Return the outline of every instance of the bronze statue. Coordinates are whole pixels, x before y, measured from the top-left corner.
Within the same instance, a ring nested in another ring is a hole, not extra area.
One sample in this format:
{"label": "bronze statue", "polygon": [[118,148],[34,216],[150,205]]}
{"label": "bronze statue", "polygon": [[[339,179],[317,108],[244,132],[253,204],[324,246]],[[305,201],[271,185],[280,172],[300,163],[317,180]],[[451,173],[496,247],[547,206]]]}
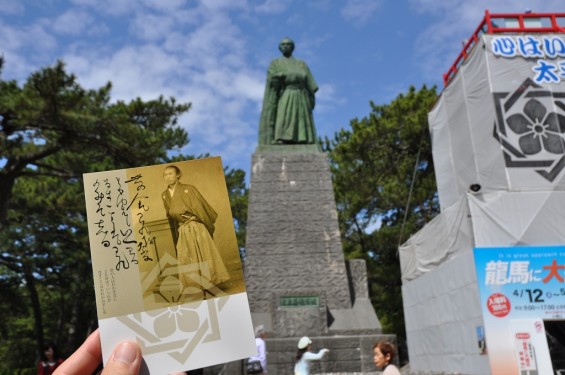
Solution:
{"label": "bronze statue", "polygon": [[304,61],[291,57],[295,46],[293,41],[285,37],[278,46],[283,56],[272,61],[268,69],[259,129],[259,145],[286,144],[314,144],[318,142],[312,113],[315,105],[315,95],[318,87],[308,67]]}

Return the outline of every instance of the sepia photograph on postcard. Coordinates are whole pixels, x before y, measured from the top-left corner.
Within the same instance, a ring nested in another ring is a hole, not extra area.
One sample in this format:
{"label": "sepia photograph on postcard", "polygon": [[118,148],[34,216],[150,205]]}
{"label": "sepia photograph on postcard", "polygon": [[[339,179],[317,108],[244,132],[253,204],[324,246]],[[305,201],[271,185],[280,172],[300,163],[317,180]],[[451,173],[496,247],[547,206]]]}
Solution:
{"label": "sepia photograph on postcard", "polygon": [[84,179],[93,272],[103,352],[106,360],[114,345],[124,339],[133,339],[140,344],[147,366],[146,373],[157,374],[194,369],[247,357],[255,352],[254,337],[242,268],[222,163],[218,157],[151,166],[85,174]]}

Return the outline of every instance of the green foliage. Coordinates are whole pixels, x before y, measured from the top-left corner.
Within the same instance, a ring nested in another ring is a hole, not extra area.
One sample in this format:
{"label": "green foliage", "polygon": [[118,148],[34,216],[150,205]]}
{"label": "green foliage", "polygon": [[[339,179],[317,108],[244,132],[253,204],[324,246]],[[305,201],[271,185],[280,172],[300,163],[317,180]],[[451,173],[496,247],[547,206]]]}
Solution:
{"label": "green foliage", "polygon": [[34,339],[34,323],[26,299],[25,290],[19,294],[19,279],[16,274],[7,271],[0,280],[0,315],[3,321],[0,324],[0,357],[3,361],[0,365],[0,373],[12,374],[11,369],[30,367],[34,366],[35,363],[23,360],[25,358],[36,358],[36,353]]}
{"label": "green foliage", "polygon": [[225,171],[227,185],[232,213],[234,220],[234,224],[238,245],[240,252],[245,248],[247,218],[248,196],[248,189],[245,185],[245,172],[241,170],[227,169]]}
{"label": "green foliage", "polygon": [[332,140],[325,138],[324,150],[329,152],[334,186],[346,258],[363,258],[367,261],[371,298],[385,331],[397,334],[400,342],[405,339],[398,246],[438,213],[438,206],[434,172],[428,128],[427,115],[436,97],[435,88],[429,89],[424,86],[419,91],[411,86],[406,94],[401,94],[389,104],[377,105],[371,102],[371,113],[365,118],[352,120],[348,130],[341,130]]}
{"label": "green foliage", "polygon": [[[128,103],[121,101],[112,103],[110,99],[111,83],[97,90],[86,90],[77,83],[76,77],[67,73],[63,63],[59,63],[31,75],[21,88],[15,81],[0,81],[0,317],[0,374],[33,374],[44,341],[54,341],[64,357],[76,349],[97,323],[82,177],[83,173],[194,159],[194,156],[178,155],[169,159],[168,153],[179,149],[188,143],[188,135],[178,124],[179,117],[190,109],[190,104],[177,104],[174,98],[145,101],[138,98]],[[238,240],[244,241],[247,197],[243,170],[227,170],[226,179],[238,231]]]}
{"label": "green foliage", "polygon": [[97,323],[89,250],[82,173],[154,164],[165,161],[169,150],[179,148],[188,143],[188,135],[178,124],[178,117],[190,109],[190,104],[177,104],[173,98],[147,101],[136,99],[128,103],[110,101],[110,83],[97,90],[86,90],[78,84],[75,77],[67,73],[62,62],[33,73],[21,87],[14,81],[0,81],[0,222],[0,304],[3,318],[0,322],[0,371],[12,373],[17,369],[34,368],[43,343],[47,339],[56,343],[65,355],[74,350]]}

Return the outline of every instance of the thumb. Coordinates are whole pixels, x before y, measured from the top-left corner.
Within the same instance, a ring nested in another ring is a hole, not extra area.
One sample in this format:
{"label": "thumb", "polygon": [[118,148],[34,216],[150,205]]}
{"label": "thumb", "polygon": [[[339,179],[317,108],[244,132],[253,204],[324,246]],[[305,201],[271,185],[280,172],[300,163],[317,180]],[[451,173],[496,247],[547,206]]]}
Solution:
{"label": "thumb", "polygon": [[102,375],[138,375],[142,359],[140,347],[134,342],[130,341],[126,341],[119,344],[114,350],[110,358],[106,364],[102,373]]}

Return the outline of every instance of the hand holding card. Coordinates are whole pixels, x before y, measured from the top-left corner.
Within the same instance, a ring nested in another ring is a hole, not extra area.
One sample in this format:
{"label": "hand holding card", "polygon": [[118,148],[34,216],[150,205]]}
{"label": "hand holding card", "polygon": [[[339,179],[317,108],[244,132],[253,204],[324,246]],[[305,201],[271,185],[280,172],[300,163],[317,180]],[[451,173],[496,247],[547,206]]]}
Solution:
{"label": "hand holding card", "polygon": [[248,357],[255,353],[255,342],[239,254],[221,161],[218,157],[178,163],[86,174],[84,178],[91,252],[103,357],[105,364],[114,357],[112,351],[116,345],[124,340],[131,340],[139,344],[145,364],[140,373],[161,374],[200,368]]}

